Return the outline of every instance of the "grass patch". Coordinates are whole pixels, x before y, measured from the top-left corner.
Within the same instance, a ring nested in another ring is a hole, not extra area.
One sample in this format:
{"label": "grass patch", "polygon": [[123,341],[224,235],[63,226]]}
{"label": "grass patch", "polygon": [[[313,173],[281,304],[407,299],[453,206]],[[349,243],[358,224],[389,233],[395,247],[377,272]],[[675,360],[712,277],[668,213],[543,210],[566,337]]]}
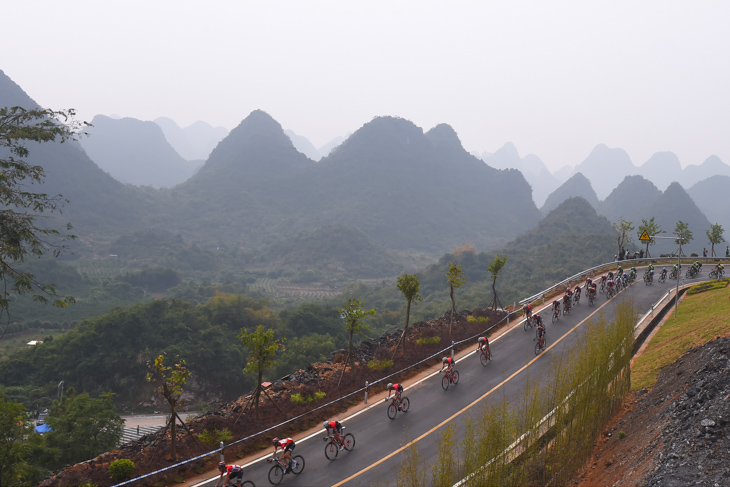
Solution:
{"label": "grass patch", "polygon": [[426,337],[418,338],[415,342],[419,345],[433,344],[437,344],[440,343],[441,339],[439,336],[434,336],[432,337]]}
{"label": "grass patch", "polygon": [[326,393],[322,391],[317,391],[312,395],[307,395],[299,393],[295,393],[290,396],[290,401],[296,404],[307,404],[326,398]]}
{"label": "grass patch", "polygon": [[486,323],[490,320],[488,319],[490,318],[481,316],[482,317],[476,317],[474,316],[470,315],[467,317],[467,321],[470,322],[482,323]]}
{"label": "grass patch", "polygon": [[383,360],[373,360],[369,361],[367,365],[369,369],[374,370],[382,370],[387,368],[393,366],[394,361],[389,359],[385,359]]}
{"label": "grass patch", "polygon": [[686,297],[679,306],[677,318],[671,316],[652,338],[643,354],[636,359],[631,371],[631,389],[636,390],[653,386],[660,371],[665,366],[671,364],[690,349],[704,344],[718,336],[727,334],[730,330],[730,288],[725,287],[711,292],[705,292]]}

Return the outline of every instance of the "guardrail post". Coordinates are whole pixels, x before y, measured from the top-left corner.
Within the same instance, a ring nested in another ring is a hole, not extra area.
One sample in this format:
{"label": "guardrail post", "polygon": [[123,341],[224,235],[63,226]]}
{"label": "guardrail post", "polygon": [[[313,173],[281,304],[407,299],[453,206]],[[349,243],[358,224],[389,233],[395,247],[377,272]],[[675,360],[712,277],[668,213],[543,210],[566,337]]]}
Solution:
{"label": "guardrail post", "polygon": [[220,461],[223,462],[225,461],[224,456],[224,442],[222,441],[219,442],[221,451],[220,456]]}
{"label": "guardrail post", "polygon": [[365,392],[364,403],[367,404],[368,400],[368,384],[369,386],[367,379],[365,382]]}
{"label": "guardrail post", "polygon": [[454,347],[455,343],[452,339],[451,350],[451,358],[453,361],[454,355]]}

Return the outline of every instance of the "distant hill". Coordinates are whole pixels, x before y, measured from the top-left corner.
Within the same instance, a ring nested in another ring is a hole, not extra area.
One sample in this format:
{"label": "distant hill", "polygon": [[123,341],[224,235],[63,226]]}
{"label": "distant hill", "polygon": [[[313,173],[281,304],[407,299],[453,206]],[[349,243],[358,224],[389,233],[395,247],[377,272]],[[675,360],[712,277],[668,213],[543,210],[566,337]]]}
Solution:
{"label": "distant hill", "polygon": [[167,141],[159,125],[153,122],[146,122],[131,118],[114,119],[98,114],[92,121],[93,126],[88,129],[89,136],[81,139],[81,144],[89,156],[98,166],[120,182],[139,186],[172,187],[186,180],[193,175],[199,164],[189,162],[182,158]]}
{"label": "distant hill", "polygon": [[[705,231],[710,228],[710,222],[679,183],[674,182],[657,199],[642,212],[641,217],[647,219],[654,217],[656,221],[667,234],[671,234],[674,230],[678,221],[682,221],[689,224],[689,228],[693,233],[694,240],[682,250],[688,255],[693,252],[701,254],[703,247],[707,246]],[[678,246],[670,240],[659,240],[654,246],[650,247],[652,254],[660,252],[668,253],[676,251]],[[638,227],[640,220],[637,219],[634,226]],[[635,239],[635,244],[638,250],[638,240]]]}
{"label": "distant hill", "polygon": [[570,198],[578,196],[584,199],[594,208],[598,207],[599,202],[590,182],[582,173],[577,173],[569,179],[548,196],[543,206],[540,211],[544,214],[551,212],[565,201]]}
{"label": "distant hill", "polygon": [[223,127],[214,127],[207,123],[202,121],[198,121],[187,127],[181,128],[171,118],[161,117],[154,120],[155,123],[160,126],[167,140],[172,146],[185,160],[192,161],[203,161],[207,159],[209,155],[218,143],[228,135],[228,130]]}
{"label": "distant hill", "polygon": [[295,271],[301,276],[309,276],[310,281],[326,282],[326,277],[333,275],[352,275],[361,278],[381,278],[385,276],[396,276],[407,270],[416,270],[405,268],[401,257],[395,255],[390,251],[370,241],[365,234],[355,228],[340,224],[335,224],[315,229],[310,232],[300,234],[290,240],[275,243],[254,254],[249,263],[252,268],[262,267],[266,269],[284,268]]}
{"label": "distant hill", "polygon": [[627,176],[624,179],[598,207],[598,213],[608,218],[610,222],[615,222],[622,218],[631,221],[637,221],[637,216],[643,214],[643,210],[649,207],[662,193],[652,182],[640,176]]}
{"label": "distant hill", "polygon": [[[28,161],[33,164],[42,165],[46,174],[45,183],[37,189],[50,195],[61,194],[70,201],[63,209],[63,214],[56,214],[53,220],[59,224],[70,221],[73,225],[75,234],[87,237],[86,243],[77,242],[76,246],[80,249],[88,245],[90,236],[94,237],[116,235],[139,228],[146,223],[145,216],[150,209],[156,207],[154,195],[148,192],[123,185],[99,168],[87,155],[79,143],[73,141],[65,143],[45,143],[31,146]],[[0,70],[0,106],[38,107],[37,103],[33,100],[16,84]]]}
{"label": "distant hill", "polygon": [[709,157],[700,165],[690,165],[684,168],[681,182],[685,187],[689,187],[701,181],[714,176],[730,176],[730,167],[722,161],[715,155]]}
{"label": "distant hill", "polygon": [[683,182],[682,175],[682,168],[678,158],[673,152],[657,152],[638,168],[637,174],[652,182],[659,190],[664,191],[673,181]]}
{"label": "distant hill", "polygon": [[552,174],[538,156],[530,154],[521,159],[516,148],[512,143],[508,142],[501,148],[493,154],[486,154],[481,158],[489,165],[498,169],[516,169],[520,171],[531,186],[533,199],[537,207],[542,206],[549,194],[559,187],[561,182]]}
{"label": "distant hill", "polygon": [[586,159],[574,169],[574,174],[581,173],[590,181],[599,199],[603,199],[622,181],[625,176],[630,175],[638,174],[638,170],[634,165],[625,150],[618,148],[609,148],[603,144],[599,144],[592,151]]}
{"label": "distant hill", "polygon": [[[444,124],[426,133],[407,120],[388,117],[377,118],[362,127],[327,157],[316,163],[297,151],[278,123],[264,112],[254,111],[218,145],[198,174],[172,191],[176,227],[210,238],[238,242],[247,247],[259,248],[327,224],[342,224],[358,228],[374,242],[388,249],[442,252],[465,242],[486,247],[505,240],[538,221],[538,213],[530,197],[529,186],[518,171],[497,171],[467,153],[453,130]],[[194,215],[202,213],[206,216],[198,221]]]}
{"label": "distant hill", "polygon": [[318,149],[305,137],[297,134],[291,130],[285,130],[285,132],[290,139],[297,150],[311,159],[318,162],[323,157],[327,156],[331,151],[342,143],[346,139],[342,137],[337,137],[320,148]]}
{"label": "distant hill", "polygon": [[686,191],[697,205],[700,210],[704,213],[712,224],[718,223],[722,225],[725,230],[725,239],[730,241],[730,192],[728,191],[730,187],[730,176],[721,175],[717,175],[708,178],[695,184]]}

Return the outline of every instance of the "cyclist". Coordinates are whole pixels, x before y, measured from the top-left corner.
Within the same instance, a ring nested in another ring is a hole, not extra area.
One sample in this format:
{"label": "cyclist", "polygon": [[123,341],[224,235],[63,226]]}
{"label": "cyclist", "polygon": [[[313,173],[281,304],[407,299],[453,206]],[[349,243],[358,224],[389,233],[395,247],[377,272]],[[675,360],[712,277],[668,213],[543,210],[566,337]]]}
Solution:
{"label": "cyclist", "polygon": [[586,290],[587,290],[593,285],[593,281],[591,277],[587,277],[586,279],[585,286]]}
{"label": "cyclist", "polygon": [[[328,436],[332,434],[337,443],[340,444],[340,450],[344,449],[343,436],[342,434],[343,430],[341,423],[338,421],[326,421],[323,423],[323,427],[324,427]],[[332,433],[330,433],[330,429],[332,429]]]}
{"label": "cyclist", "polygon": [[534,317],[534,321],[536,326],[538,327],[542,327],[544,331],[544,324],[542,318],[541,319],[540,315],[536,314]]}
{"label": "cyclist", "polygon": [[609,291],[613,291],[614,287],[614,282],[613,280],[609,280],[607,283],[607,287]]}
{"label": "cyclist", "polygon": [[723,273],[724,266],[720,263],[718,263],[715,268],[716,273],[718,278],[720,278]]}
{"label": "cyclist", "polygon": [[701,270],[702,265],[699,261],[695,261],[693,264],[694,270],[695,268],[695,273],[697,273],[698,274]]}
{"label": "cyclist", "polygon": [[629,272],[629,277],[630,281],[634,281],[636,277],[636,271],[635,267],[632,267]]}
{"label": "cyclist", "polygon": [[623,274],[623,269],[619,264],[616,275],[617,277],[621,277]]}
{"label": "cyclist", "polygon": [[572,292],[568,289],[564,295],[563,298],[563,306],[565,310],[570,310],[570,307]]}
{"label": "cyclist", "polygon": [[538,325],[537,323],[536,330],[536,339],[540,340],[542,338],[545,336],[545,327],[541,319]]}
{"label": "cyclist", "polygon": [[528,303],[526,303],[523,307],[523,311],[525,315],[526,319],[530,319],[532,315],[532,309],[530,304]]}
{"label": "cyclist", "polygon": [[614,279],[614,275],[613,271],[609,271],[607,275],[607,278],[609,281]]}
{"label": "cyclist", "polygon": [[277,438],[275,438],[271,441],[274,447],[274,451],[271,458],[267,461],[270,462],[274,461],[277,452],[280,447],[283,451],[280,457],[280,461],[286,459],[288,460],[287,467],[285,473],[289,473],[292,469],[297,467],[297,462],[291,458],[291,452],[296,446],[294,441],[290,438],[280,440]]}
{"label": "cyclist", "polygon": [[678,277],[681,269],[681,265],[674,264],[673,267],[673,273],[674,277]]}
{"label": "cyclist", "polygon": [[554,314],[555,314],[559,315],[560,307],[560,301],[558,300],[554,300],[552,304]]}
{"label": "cyclist", "polygon": [[579,284],[575,288],[574,292],[575,296],[574,297],[574,301],[577,303],[580,299],[582,290]]}
{"label": "cyclist", "polygon": [[[487,337],[480,337],[478,340],[478,347],[476,351],[477,353],[482,350],[483,350],[488,354],[490,354],[489,343],[489,341]],[[536,320],[538,318],[537,314],[536,316]]]}
{"label": "cyclist", "polygon": [[218,468],[221,473],[217,483],[216,482],[215,487],[219,486],[223,480],[223,476],[226,475],[226,483],[234,484],[234,480],[237,485],[241,485],[243,476],[243,467],[235,464],[227,465],[224,461],[218,462]]}
{"label": "cyclist", "polygon": [[442,372],[445,368],[449,374],[453,369],[455,362],[452,358],[448,357],[443,357],[442,362],[442,368],[441,370]]}
{"label": "cyclist", "polygon": [[399,403],[401,399],[401,395],[403,391],[403,385],[399,384],[388,383],[387,385],[388,393],[389,391],[388,396],[386,400],[390,398],[390,393],[393,389],[395,396],[394,400],[395,399]]}
{"label": "cyclist", "polygon": [[586,294],[589,298],[590,299],[595,299],[597,292],[597,288],[596,283],[591,283],[591,285],[586,288]]}
{"label": "cyclist", "polygon": [[661,273],[661,276],[659,276],[663,279],[666,279],[668,271],[669,270],[665,267],[664,267]]}

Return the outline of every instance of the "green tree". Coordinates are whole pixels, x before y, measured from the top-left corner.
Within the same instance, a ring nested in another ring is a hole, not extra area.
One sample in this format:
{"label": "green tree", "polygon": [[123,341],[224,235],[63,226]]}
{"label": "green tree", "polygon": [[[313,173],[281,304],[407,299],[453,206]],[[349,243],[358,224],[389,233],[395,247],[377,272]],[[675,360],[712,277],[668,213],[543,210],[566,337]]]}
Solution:
{"label": "green tree", "polygon": [[122,437],[124,421],[116,411],[113,400],[114,394],[108,393],[96,398],[90,397],[88,393],[74,395],[72,387],[62,399],[55,401],[45,422],[53,429],[45,434],[45,444],[51,451],[54,469],[69,464],[73,464],[90,459],[102,453],[115,448]]}
{"label": "green tree", "polygon": [[0,390],[0,485],[13,485],[24,478],[29,466],[27,462],[28,452],[26,438],[32,434],[32,426],[27,420],[26,411],[22,404],[11,401],[6,401],[4,393]]}
{"label": "green tree", "polygon": [[613,223],[612,227],[616,235],[617,241],[618,250],[617,255],[620,253],[622,248],[633,240],[631,233],[634,228],[633,223],[620,218],[618,221]]}
{"label": "green tree", "polygon": [[502,304],[499,300],[496,288],[496,281],[500,274],[507,260],[507,256],[503,255],[497,254],[493,262],[489,263],[488,270],[493,280],[492,285],[493,299],[490,303],[489,307],[492,307],[493,309],[502,308]]}
{"label": "green tree", "polygon": [[642,219],[642,223],[643,224],[639,225],[637,235],[641,236],[645,230],[648,235],[652,237],[650,241],[646,242],[645,257],[650,257],[649,246],[655,244],[656,242],[653,236],[658,234],[665,233],[661,228],[660,225],[655,222],[655,218],[651,217],[648,221],[646,219]]}
{"label": "green tree", "polygon": [[404,330],[401,339],[403,350],[404,357],[406,353],[406,339],[409,323],[410,311],[412,302],[420,302],[423,297],[419,294],[420,282],[419,278],[414,274],[403,274],[397,278],[397,286],[406,299],[407,300],[406,319]]}
{"label": "green tree", "polygon": [[689,227],[688,223],[686,223],[680,220],[677,223],[675,227],[675,232],[674,232],[678,239],[675,239],[675,243],[679,245],[679,255],[682,256],[682,247],[690,243],[693,239],[693,234]]}
{"label": "green tree", "polygon": [[[164,353],[155,358],[153,362],[148,364],[148,372],[146,375],[146,380],[157,384],[157,392],[167,401],[171,411],[170,420],[168,424],[171,434],[171,445],[170,452],[172,460],[176,461],[176,426],[179,418],[177,412],[177,406],[179,402],[183,391],[183,387],[191,375],[184,359],[171,366],[164,365]],[[180,421],[184,427],[184,421]]]}
{"label": "green tree", "polygon": [[449,264],[449,270],[446,276],[450,287],[450,297],[452,305],[451,310],[451,315],[449,327],[449,341],[452,341],[452,331],[455,312],[455,300],[454,291],[462,285],[466,283],[466,278],[463,274],[462,266],[453,262]]}
{"label": "green tree", "polygon": [[[34,301],[47,302],[49,297],[55,305],[64,307],[74,300],[69,296],[59,296],[53,284],[40,283],[32,273],[20,269],[20,265],[31,256],[39,257],[50,252],[57,258],[67,248],[63,242],[76,237],[61,232],[44,222],[44,213],[52,213],[60,209],[67,201],[60,195],[51,196],[29,190],[36,184],[41,185],[45,179],[45,172],[42,167],[28,163],[26,159],[29,154],[26,144],[30,142],[42,143],[56,141],[63,142],[76,137],[85,123],[79,123],[74,118],[74,110],[55,111],[46,109],[27,110],[20,107],[0,108],[0,228],[0,278],[3,284],[0,294],[0,317],[4,312],[9,320],[9,308],[12,294],[32,293]],[[72,227],[68,223],[64,231],[69,232]]]}
{"label": "green tree", "polygon": [[706,231],[707,238],[711,245],[711,254],[714,258],[715,254],[714,249],[714,245],[723,243],[725,240],[723,236],[724,230],[721,224],[712,224],[710,230]]}
{"label": "green tree", "polygon": [[376,314],[374,309],[364,310],[365,302],[360,302],[358,298],[354,297],[349,297],[338,309],[345,322],[345,327],[348,337],[348,354],[344,366],[342,374],[338,383],[338,387],[341,382],[344,373],[352,355],[353,341],[353,335],[357,333],[365,337],[365,332],[369,330],[368,326],[362,320],[367,316]]}
{"label": "green tree", "polygon": [[263,325],[258,325],[254,332],[248,333],[242,329],[238,336],[239,340],[250,353],[249,359],[243,371],[245,373],[251,373],[256,375],[257,380],[253,395],[254,407],[255,405],[257,421],[259,418],[259,402],[261,391],[261,385],[263,378],[263,373],[270,368],[276,363],[274,359],[276,352],[281,346],[281,341],[274,339],[274,329],[265,329]]}

